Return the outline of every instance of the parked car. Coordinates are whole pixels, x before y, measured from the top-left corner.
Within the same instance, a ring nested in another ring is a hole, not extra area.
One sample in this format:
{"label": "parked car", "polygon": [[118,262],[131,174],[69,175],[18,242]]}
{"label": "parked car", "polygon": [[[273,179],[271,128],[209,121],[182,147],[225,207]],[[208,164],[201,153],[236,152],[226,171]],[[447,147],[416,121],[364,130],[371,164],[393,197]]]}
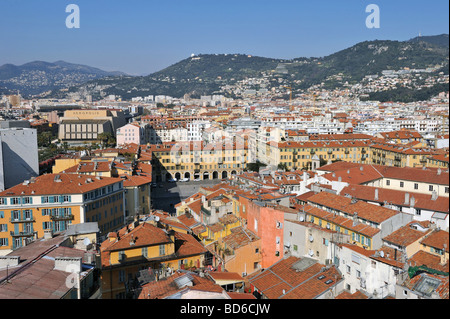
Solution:
{"label": "parked car", "polygon": [[170,183],[177,182],[177,179],[175,178],[171,178],[173,179],[169,179],[168,182]]}
{"label": "parked car", "polygon": [[201,181],[201,179],[199,178],[194,179],[195,182]]}
{"label": "parked car", "polygon": [[189,182],[190,179],[188,178],[184,178],[179,181],[181,182]]}

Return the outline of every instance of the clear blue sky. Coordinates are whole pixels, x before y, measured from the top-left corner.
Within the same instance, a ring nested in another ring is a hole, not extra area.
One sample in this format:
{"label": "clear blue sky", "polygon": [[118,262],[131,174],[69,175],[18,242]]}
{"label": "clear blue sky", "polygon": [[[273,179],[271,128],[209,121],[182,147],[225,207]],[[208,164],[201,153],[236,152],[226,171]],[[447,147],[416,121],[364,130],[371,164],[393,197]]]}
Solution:
{"label": "clear blue sky", "polygon": [[[52,62],[59,60],[89,65],[111,71],[118,70],[132,74],[144,74],[160,70],[189,56],[193,53],[241,53],[274,58],[286,58],[324,56],[346,48],[362,41],[378,39],[389,40],[407,40],[418,35],[435,35],[449,32],[449,0],[318,0],[314,1],[292,0],[228,0],[224,1],[212,0],[41,0],[0,0],[0,64],[9,63],[17,65],[36,60]],[[69,14],[65,12],[66,6],[73,3],[80,7],[81,29],[67,29],[64,23]],[[366,6],[372,3],[380,7],[381,29],[368,29],[364,23],[369,14],[365,12]]]}

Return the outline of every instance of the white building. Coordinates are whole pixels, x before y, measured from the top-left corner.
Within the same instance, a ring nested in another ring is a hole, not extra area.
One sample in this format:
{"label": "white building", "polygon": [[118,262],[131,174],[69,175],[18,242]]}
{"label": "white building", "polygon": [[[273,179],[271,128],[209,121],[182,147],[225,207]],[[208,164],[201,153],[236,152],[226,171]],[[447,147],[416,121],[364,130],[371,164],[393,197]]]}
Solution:
{"label": "white building", "polygon": [[39,175],[39,168],[37,142],[37,133],[36,129],[22,128],[11,128],[9,129],[0,129],[0,190],[4,190],[18,184],[23,182],[23,181]]}

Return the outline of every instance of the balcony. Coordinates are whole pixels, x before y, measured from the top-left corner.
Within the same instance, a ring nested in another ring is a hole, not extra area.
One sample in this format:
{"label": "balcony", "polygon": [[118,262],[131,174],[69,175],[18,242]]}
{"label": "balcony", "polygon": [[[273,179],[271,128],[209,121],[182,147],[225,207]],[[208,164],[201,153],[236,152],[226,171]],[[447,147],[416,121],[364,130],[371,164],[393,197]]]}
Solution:
{"label": "balcony", "polygon": [[25,230],[27,231],[18,232],[10,231],[11,238],[12,237],[29,237],[34,236],[36,232],[29,230]]}
{"label": "balcony", "polygon": [[29,218],[25,218],[15,219],[11,218],[10,221],[10,223],[14,224],[15,223],[22,223],[35,222],[35,218],[33,217]]}
{"label": "balcony", "polygon": [[50,218],[53,221],[63,221],[74,220],[74,215],[72,214],[69,214],[65,215],[51,215]]}

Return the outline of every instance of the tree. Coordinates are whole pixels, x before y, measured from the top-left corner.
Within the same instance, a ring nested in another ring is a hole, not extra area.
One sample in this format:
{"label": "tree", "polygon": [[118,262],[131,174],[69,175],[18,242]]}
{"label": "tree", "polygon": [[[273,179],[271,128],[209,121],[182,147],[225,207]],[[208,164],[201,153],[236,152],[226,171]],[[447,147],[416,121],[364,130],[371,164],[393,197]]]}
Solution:
{"label": "tree", "polygon": [[101,143],[102,147],[114,147],[116,143],[115,137],[112,134],[108,132],[105,132],[98,134],[97,138]]}

